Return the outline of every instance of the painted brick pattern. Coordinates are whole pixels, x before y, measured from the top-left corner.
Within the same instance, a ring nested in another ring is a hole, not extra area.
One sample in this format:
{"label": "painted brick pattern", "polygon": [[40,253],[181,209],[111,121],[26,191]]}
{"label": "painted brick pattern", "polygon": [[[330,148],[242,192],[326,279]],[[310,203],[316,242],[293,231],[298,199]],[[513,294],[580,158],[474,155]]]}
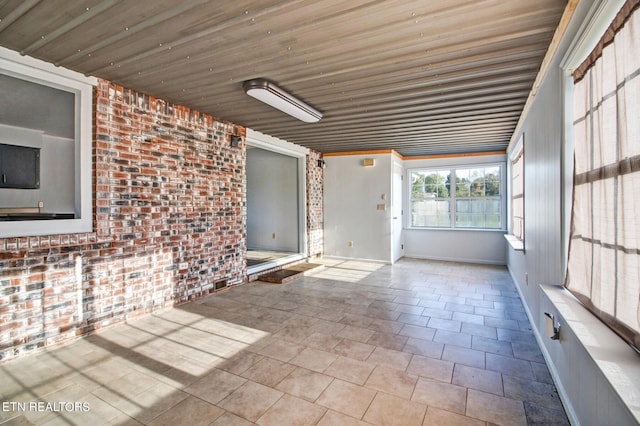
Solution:
{"label": "painted brick pattern", "polygon": [[87,333],[127,318],[198,298],[214,291],[216,283],[238,284],[246,281],[246,208],[245,175],[246,148],[243,140],[239,147],[231,148],[229,141],[231,135],[246,136],[244,128],[101,80],[95,92],[94,147],[94,229],[93,233],[0,239],[0,359],[7,359]]}

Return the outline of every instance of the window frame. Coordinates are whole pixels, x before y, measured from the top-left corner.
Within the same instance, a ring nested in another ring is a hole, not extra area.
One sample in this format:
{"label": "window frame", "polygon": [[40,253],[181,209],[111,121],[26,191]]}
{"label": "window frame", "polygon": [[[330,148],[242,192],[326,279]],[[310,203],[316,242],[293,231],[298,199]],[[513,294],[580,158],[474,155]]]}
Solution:
{"label": "window frame", "polygon": [[[519,251],[525,251],[525,235],[526,213],[525,182],[526,170],[525,147],[525,137],[523,132],[519,138],[514,149],[509,156],[508,165],[509,172],[508,179],[508,187],[507,189],[509,202],[508,227],[508,233],[505,237],[513,249]],[[516,217],[517,213],[521,213],[521,225],[519,234],[515,231]],[[521,162],[520,173],[520,180],[516,182],[515,170],[517,162]],[[514,205],[517,198],[522,198],[521,205],[521,210],[516,212]],[[518,189],[515,185],[519,182]]]}
{"label": "window frame", "polygon": [[[504,232],[507,224],[506,215],[506,177],[505,175],[506,165],[504,161],[493,161],[485,163],[471,163],[469,164],[459,163],[448,165],[439,165],[418,167],[407,169],[408,208],[407,223],[406,225],[408,229],[421,230],[439,230],[472,231],[497,231]],[[456,226],[456,217],[457,211],[456,204],[456,200],[470,198],[468,197],[457,197],[455,185],[449,185],[449,197],[436,197],[442,200],[449,200],[449,226],[422,226],[413,224],[412,204],[414,199],[412,177],[414,173],[423,172],[429,173],[447,171],[455,182],[456,176],[456,170],[465,170],[491,167],[498,167],[500,171],[499,184],[500,226],[495,228],[483,227],[461,226]]]}
{"label": "window frame", "polygon": [[92,167],[93,132],[93,87],[99,82],[96,78],[83,75],[28,56],[23,56],[12,50],[0,47],[0,73],[12,77],[50,87],[58,90],[72,93],[75,99],[74,178],[74,198],[75,218],[46,220],[32,220],[0,222],[0,238],[81,233],[93,232],[93,190]]}

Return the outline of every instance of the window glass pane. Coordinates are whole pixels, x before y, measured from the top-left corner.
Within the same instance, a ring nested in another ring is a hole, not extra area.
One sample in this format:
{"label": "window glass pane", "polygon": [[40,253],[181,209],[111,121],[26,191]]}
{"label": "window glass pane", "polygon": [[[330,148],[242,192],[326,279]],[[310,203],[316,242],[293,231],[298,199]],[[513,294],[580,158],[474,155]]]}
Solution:
{"label": "window glass pane", "polygon": [[455,173],[456,181],[456,197],[465,197],[469,196],[470,192],[470,188],[469,171],[468,169],[456,169]]}
{"label": "window glass pane", "polygon": [[444,198],[449,197],[449,170],[443,171],[435,171],[431,172],[427,171],[411,172],[412,192],[412,196],[421,198],[436,197]]}
{"label": "window glass pane", "polygon": [[472,181],[476,181],[476,180],[484,178],[484,168],[477,168],[473,169],[469,169],[469,179]]}
{"label": "window glass pane", "polygon": [[500,168],[487,168],[485,178],[485,196],[497,196],[501,195],[500,188],[500,179],[501,181],[500,172]]}
{"label": "window glass pane", "polygon": [[498,229],[502,227],[502,225],[501,218],[499,214],[486,214],[485,217],[485,227],[487,228],[494,229]]}
{"label": "window glass pane", "polygon": [[474,215],[473,218],[471,226],[477,228],[483,228],[486,226],[485,215],[483,214],[477,214],[479,215]]}
{"label": "window glass pane", "polygon": [[485,194],[485,190],[484,179],[482,178],[477,178],[471,183],[470,188],[470,196],[475,197],[483,197]]}
{"label": "window glass pane", "polygon": [[457,180],[456,185],[456,196],[461,197],[465,197],[469,196],[471,189],[470,191],[470,186],[468,181],[463,181],[461,182]]}
{"label": "window glass pane", "polygon": [[436,227],[450,227],[450,205],[449,201],[443,200],[432,199],[430,200],[413,200],[411,208],[411,226]]}
{"label": "window glass pane", "polygon": [[457,227],[471,227],[472,217],[472,215],[464,213],[460,214],[456,214],[456,223],[455,223]]}
{"label": "window glass pane", "polygon": [[478,214],[483,214],[485,210],[485,200],[483,199],[473,199],[475,200],[471,200],[472,210],[473,213]]}
{"label": "window glass pane", "polygon": [[486,199],[486,206],[485,210],[487,213],[500,214],[501,206],[501,200],[498,198],[489,198],[491,199]]}
{"label": "window glass pane", "polygon": [[497,229],[501,228],[500,209],[500,199],[456,199],[456,227]]}
{"label": "window glass pane", "polygon": [[421,196],[424,192],[424,180],[422,172],[411,172],[410,176],[412,188],[412,196]]}

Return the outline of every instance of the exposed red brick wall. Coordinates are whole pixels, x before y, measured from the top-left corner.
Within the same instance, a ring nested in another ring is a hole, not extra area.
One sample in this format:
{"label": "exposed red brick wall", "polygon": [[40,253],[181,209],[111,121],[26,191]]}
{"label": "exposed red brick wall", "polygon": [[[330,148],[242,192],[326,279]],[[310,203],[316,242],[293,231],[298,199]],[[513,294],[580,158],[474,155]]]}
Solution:
{"label": "exposed red brick wall", "polygon": [[[11,358],[38,348],[64,341],[136,315],[194,299],[214,291],[214,285],[224,280],[230,285],[246,281],[246,216],[244,128],[100,80],[95,92],[94,144],[94,233],[0,239],[0,359]],[[230,135],[243,136],[240,147],[230,147]]]}
{"label": "exposed red brick wall", "polygon": [[[40,348],[63,342],[123,320],[207,295],[223,283],[235,285],[246,281],[246,152],[244,128],[101,80],[95,90],[93,172],[94,232],[0,239],[0,361],[16,357]],[[318,166],[319,153],[311,152],[308,158],[307,195],[309,257],[323,254],[322,168]],[[230,135],[243,136],[239,147],[230,147]]]}

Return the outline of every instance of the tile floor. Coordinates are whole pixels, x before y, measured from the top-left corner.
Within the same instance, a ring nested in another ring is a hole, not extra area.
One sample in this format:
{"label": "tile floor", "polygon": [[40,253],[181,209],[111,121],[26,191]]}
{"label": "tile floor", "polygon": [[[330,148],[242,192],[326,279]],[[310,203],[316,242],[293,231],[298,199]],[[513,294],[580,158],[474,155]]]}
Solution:
{"label": "tile floor", "polygon": [[68,345],[0,365],[1,424],[82,425],[242,425],[256,423],[262,425],[481,425],[568,424],[568,420],[506,268],[406,259],[392,265],[325,259],[326,267],[306,277],[284,285],[253,282],[197,301],[120,325]]}

